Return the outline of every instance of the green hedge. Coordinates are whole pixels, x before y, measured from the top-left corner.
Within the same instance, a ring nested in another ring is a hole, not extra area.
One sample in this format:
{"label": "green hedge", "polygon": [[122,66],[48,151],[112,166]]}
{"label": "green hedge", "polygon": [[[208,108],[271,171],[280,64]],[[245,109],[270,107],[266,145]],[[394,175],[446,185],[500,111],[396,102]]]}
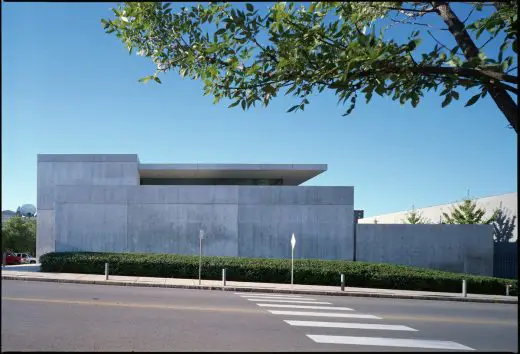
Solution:
{"label": "green hedge", "polygon": [[[511,295],[517,295],[518,280],[513,280],[480,276],[472,276],[420,268],[387,264],[378,264],[359,262],[307,259],[294,261],[294,282],[298,284],[339,286],[341,272],[345,274],[347,286],[358,287],[445,292],[461,292],[461,279],[467,279],[467,293],[505,295],[505,284],[511,284]],[[199,256],[165,254],[101,253],[72,252],[74,253],[49,253],[40,257],[42,272],[57,272],[91,274],[104,274],[104,265],[107,261],[110,265],[110,275],[186,278],[198,278]],[[203,256],[202,279],[220,280],[222,268],[226,268],[227,281],[237,281],[279,283],[290,283],[290,259],[275,259]]]}

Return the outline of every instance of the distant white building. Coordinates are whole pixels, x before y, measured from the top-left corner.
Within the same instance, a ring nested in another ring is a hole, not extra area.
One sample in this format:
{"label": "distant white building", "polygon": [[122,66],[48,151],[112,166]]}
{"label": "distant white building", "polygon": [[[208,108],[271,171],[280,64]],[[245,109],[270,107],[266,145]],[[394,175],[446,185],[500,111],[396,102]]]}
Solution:
{"label": "distant white building", "polygon": [[[17,215],[16,212],[9,210],[5,210],[1,212],[3,213],[2,214],[1,219],[2,224],[4,223],[11,218]],[[36,215],[28,217],[28,218],[32,218],[36,219],[37,217],[37,215]]]}
{"label": "distant white building", "polygon": [[4,210],[3,212],[2,210],[1,220],[2,224],[4,223],[10,218],[16,215],[17,214],[13,211],[9,210]]}
{"label": "distant white building", "polygon": [[[517,208],[517,192],[476,199],[474,199],[478,207],[486,210],[486,216],[491,216],[494,210],[501,207],[509,217],[518,216]],[[415,211],[420,214],[423,218],[427,219],[432,223],[437,223],[441,222],[443,212],[450,214],[453,208],[461,203],[460,201],[449,204],[446,204],[422,208],[416,208]],[[407,216],[411,210],[410,210],[393,213],[367,217],[358,220],[358,223],[363,224],[371,224],[375,223],[382,224],[404,224]],[[516,220],[513,235],[513,239],[510,241],[515,241],[517,238],[518,225]]]}

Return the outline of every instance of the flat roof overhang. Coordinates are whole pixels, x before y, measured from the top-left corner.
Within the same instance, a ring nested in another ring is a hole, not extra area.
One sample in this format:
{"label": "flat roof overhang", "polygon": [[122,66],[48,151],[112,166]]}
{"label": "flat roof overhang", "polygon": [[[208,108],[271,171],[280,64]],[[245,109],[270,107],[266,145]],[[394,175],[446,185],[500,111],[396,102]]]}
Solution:
{"label": "flat roof overhang", "polygon": [[285,185],[297,186],[326,171],[327,169],[327,164],[139,164],[140,178],[179,178],[186,179],[209,178],[236,178],[259,179],[283,179]]}

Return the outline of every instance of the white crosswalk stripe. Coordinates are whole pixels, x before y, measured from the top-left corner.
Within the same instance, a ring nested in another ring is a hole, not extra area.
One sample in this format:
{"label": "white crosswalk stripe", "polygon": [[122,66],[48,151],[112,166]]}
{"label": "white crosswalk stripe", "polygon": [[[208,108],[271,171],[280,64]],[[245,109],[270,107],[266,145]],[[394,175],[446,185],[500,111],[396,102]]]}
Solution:
{"label": "white crosswalk stripe", "polygon": [[474,349],[455,342],[449,341],[426,340],[410,339],[389,338],[373,337],[338,336],[326,335],[314,335],[308,334],[307,337],[308,337],[317,343],[338,344],[363,345],[373,346],[396,347],[408,347],[413,348],[434,349],[457,350],[476,350]]}
{"label": "white crosswalk stripe", "polygon": [[303,297],[303,296],[295,294],[285,294],[265,293],[259,293],[253,292],[249,293],[242,292],[238,293],[233,293],[236,295],[241,295],[239,296],[248,295],[256,297],[264,296],[281,297]]}
{"label": "white crosswalk stripe", "polygon": [[283,297],[263,296],[245,295],[247,296],[242,296],[240,297],[246,298],[250,298],[269,299],[281,299],[294,300],[298,300],[313,301],[316,299],[312,298],[294,297]]}
{"label": "white crosswalk stripe", "polygon": [[329,305],[333,304],[329,302],[311,301],[294,300],[280,299],[260,298],[250,298],[246,299],[249,301],[264,302],[269,302],[290,303],[311,304],[317,304]]}
{"label": "white crosswalk stripe", "polygon": [[[332,303],[303,297],[299,295],[287,294],[250,293],[252,294],[234,293],[247,300],[255,302],[257,306],[265,308],[270,314],[286,316],[298,316],[344,318],[358,319],[381,320],[382,318],[374,315],[355,313],[346,313],[340,311],[356,311],[349,307],[324,306],[320,305],[332,305]],[[306,336],[318,344],[334,344],[387,347],[403,347],[423,349],[465,350],[470,352],[474,349],[452,341],[394,338],[333,335],[319,334],[307,334]],[[314,328],[330,328],[367,330],[420,332],[418,330],[407,326],[371,323],[341,322],[305,321],[283,319],[284,322],[291,326]],[[283,308],[289,310],[272,310],[268,308]],[[299,310],[316,310],[314,311],[297,311]]]}
{"label": "white crosswalk stripe", "polygon": [[293,326],[315,327],[334,328],[364,329],[380,330],[403,331],[417,331],[417,330],[406,326],[400,325],[386,325],[378,324],[356,323],[332,322],[306,321],[287,320],[283,321]]}
{"label": "white crosswalk stripe", "polygon": [[258,306],[262,307],[266,307],[287,308],[307,309],[324,310],[335,310],[348,311],[352,311],[352,309],[347,307],[322,306],[302,305],[280,304],[257,303]]}
{"label": "white crosswalk stripe", "polygon": [[315,312],[299,311],[267,310],[271,313],[277,315],[301,316],[307,316],[326,317],[349,318],[377,319],[381,319],[381,318],[373,315],[359,314],[334,313],[322,312]]}

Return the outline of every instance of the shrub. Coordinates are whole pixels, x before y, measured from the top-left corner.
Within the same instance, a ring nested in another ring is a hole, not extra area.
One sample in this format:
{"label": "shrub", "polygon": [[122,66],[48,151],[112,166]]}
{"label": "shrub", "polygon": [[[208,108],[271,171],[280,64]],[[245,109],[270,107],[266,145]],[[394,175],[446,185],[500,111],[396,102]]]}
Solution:
{"label": "shrub", "polygon": [[[484,276],[474,276],[406,266],[386,264],[377,264],[361,262],[303,259],[294,261],[294,282],[298,284],[339,286],[339,273],[345,273],[347,286],[358,287],[443,292],[461,292],[461,279],[467,279],[467,292],[478,294],[505,294],[505,284],[511,284],[510,295],[517,295],[518,281]],[[102,253],[72,252],[70,253],[48,253],[40,258],[42,272],[57,272],[91,274],[104,274],[104,265],[107,261],[110,265],[110,274],[130,276],[188,278],[198,278],[199,256],[168,254]],[[290,283],[291,259],[275,259],[204,256],[202,275],[204,279],[220,280],[222,268],[226,268],[227,280],[236,281],[279,283]]]}

